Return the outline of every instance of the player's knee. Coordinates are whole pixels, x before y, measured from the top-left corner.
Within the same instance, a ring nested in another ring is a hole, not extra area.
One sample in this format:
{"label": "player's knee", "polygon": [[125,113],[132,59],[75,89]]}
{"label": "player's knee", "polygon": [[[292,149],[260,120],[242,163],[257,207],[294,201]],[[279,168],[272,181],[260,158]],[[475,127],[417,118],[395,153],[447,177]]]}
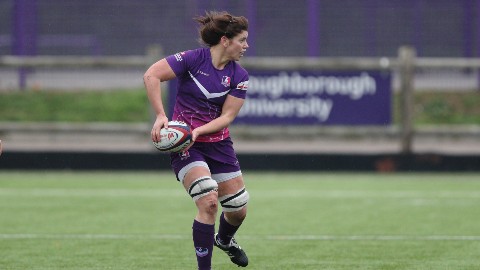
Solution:
{"label": "player's knee", "polygon": [[219,200],[222,207],[223,211],[228,213],[233,212],[238,212],[239,216],[243,214],[243,218],[245,218],[246,212],[247,211],[239,211],[243,209],[244,209],[248,202],[249,198],[249,194],[246,190],[244,186],[243,188],[238,191],[238,192],[234,194],[230,194],[220,197]]}
{"label": "player's knee", "polygon": [[247,212],[245,207],[240,210],[235,212],[225,212],[224,214],[228,220],[229,223],[233,225],[238,226],[241,224],[242,224],[246,217],[246,214]]}
{"label": "player's knee", "polygon": [[216,216],[218,209],[218,199],[217,192],[213,191],[196,201],[197,206],[200,212],[212,216]]}
{"label": "player's knee", "polygon": [[246,218],[247,212],[245,206],[241,211],[237,211],[236,214],[235,216],[234,214],[234,218],[238,221],[237,222],[241,223]]}
{"label": "player's knee", "polygon": [[[217,192],[218,186],[217,182],[210,177],[209,176],[205,176],[197,179],[193,181],[188,189],[189,194],[196,203],[200,198],[207,196],[217,198]],[[216,204],[216,199],[215,202]]]}

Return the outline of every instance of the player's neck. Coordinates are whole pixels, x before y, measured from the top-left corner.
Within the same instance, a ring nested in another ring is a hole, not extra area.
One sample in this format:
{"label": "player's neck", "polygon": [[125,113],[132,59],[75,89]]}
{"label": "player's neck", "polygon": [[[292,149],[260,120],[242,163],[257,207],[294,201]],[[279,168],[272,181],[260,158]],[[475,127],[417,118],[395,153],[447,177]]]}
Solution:
{"label": "player's neck", "polygon": [[224,51],[222,47],[218,47],[214,46],[215,47],[211,47],[210,50],[212,61],[213,66],[217,69],[221,70],[227,65],[230,60],[224,55]]}

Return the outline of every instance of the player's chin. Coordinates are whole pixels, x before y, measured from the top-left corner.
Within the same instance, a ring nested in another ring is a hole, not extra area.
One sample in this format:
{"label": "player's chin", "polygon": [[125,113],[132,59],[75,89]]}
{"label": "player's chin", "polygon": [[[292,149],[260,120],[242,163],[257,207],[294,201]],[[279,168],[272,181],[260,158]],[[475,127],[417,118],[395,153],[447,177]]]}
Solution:
{"label": "player's chin", "polygon": [[245,55],[242,53],[240,54],[236,57],[235,58],[235,59],[233,60],[238,61]]}

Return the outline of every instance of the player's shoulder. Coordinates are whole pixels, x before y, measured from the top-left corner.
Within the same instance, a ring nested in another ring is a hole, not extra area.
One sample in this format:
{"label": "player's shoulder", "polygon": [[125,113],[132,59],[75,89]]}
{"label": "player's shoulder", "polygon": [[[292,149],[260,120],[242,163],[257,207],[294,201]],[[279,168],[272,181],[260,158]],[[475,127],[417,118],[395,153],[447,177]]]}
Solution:
{"label": "player's shoulder", "polygon": [[232,61],[233,63],[233,69],[236,76],[234,76],[240,79],[244,79],[246,76],[248,79],[248,71],[237,61]]}
{"label": "player's shoulder", "polygon": [[197,67],[206,61],[206,57],[208,57],[205,52],[204,48],[197,48],[179,52],[176,53],[167,57],[167,60],[174,70],[178,77],[179,73],[183,73],[196,67]]}
{"label": "player's shoulder", "polygon": [[186,59],[190,59],[205,58],[206,55],[205,52],[204,48],[199,48],[195,49],[192,49],[178,52],[170,56],[173,58],[175,58],[176,61],[180,62],[185,60]]}

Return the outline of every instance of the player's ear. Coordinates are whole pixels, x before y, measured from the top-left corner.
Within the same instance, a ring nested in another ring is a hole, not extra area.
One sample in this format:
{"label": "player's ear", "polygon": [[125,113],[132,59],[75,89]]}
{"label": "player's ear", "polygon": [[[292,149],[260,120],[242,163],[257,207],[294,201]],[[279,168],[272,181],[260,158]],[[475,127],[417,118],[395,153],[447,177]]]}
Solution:
{"label": "player's ear", "polygon": [[221,41],[221,43],[224,47],[228,47],[230,43],[230,39],[225,36],[222,36],[220,43]]}

